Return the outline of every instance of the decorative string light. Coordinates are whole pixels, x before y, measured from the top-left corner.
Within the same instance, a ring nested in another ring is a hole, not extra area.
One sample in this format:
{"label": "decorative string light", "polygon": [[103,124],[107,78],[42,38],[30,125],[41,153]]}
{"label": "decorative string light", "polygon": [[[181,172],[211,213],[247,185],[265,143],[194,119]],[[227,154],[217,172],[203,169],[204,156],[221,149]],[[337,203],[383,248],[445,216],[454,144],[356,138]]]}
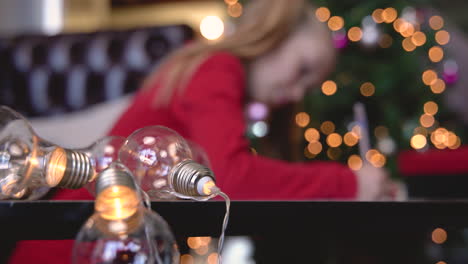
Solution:
{"label": "decorative string light", "polygon": [[372,96],[375,92],[375,87],[372,83],[368,82],[366,82],[362,84],[360,88],[360,91],[362,95],[368,97]]}
{"label": "decorative string light", "polygon": [[297,125],[300,127],[305,127],[309,124],[310,120],[310,115],[304,112],[299,112],[301,113],[296,114],[295,120]]}
{"label": "decorative string light", "polygon": [[444,53],[441,47],[437,46],[433,46],[435,47],[430,48],[428,52],[429,58],[432,62],[439,62],[443,59]]}
{"label": "decorative string light", "polygon": [[305,131],[304,135],[305,139],[309,142],[315,142],[319,140],[320,138],[320,134],[318,130],[314,128],[309,128]]}
{"label": "decorative string light", "polygon": [[337,86],[335,82],[331,80],[326,80],[322,85],[321,89],[324,94],[328,96],[330,96],[336,93],[337,89]]}
{"label": "decorative string light", "polygon": [[379,8],[373,11],[372,16],[373,20],[377,23],[383,23],[384,21],[384,19],[382,15],[384,10]]}
{"label": "decorative string light", "polygon": [[344,144],[350,147],[351,147],[357,144],[359,140],[359,139],[358,135],[351,131],[346,133],[343,138]]}
{"label": "decorative string light", "polygon": [[439,30],[441,31],[436,32],[435,37],[436,42],[441,45],[445,45],[449,43],[450,39],[450,35],[447,31],[443,30]]}
{"label": "decorative string light", "polygon": [[342,143],[342,137],[337,133],[331,133],[333,134],[328,135],[326,139],[327,144],[331,147],[339,147]]}
{"label": "decorative string light", "polygon": [[363,35],[361,28],[357,27],[353,27],[348,30],[348,37],[350,41],[356,42],[362,39],[362,33]]}
{"label": "decorative string light", "polygon": [[412,43],[417,46],[421,46],[425,44],[426,42],[426,36],[423,32],[419,31],[418,31],[414,33],[411,38]]}
{"label": "decorative string light", "polygon": [[322,22],[326,22],[330,17],[331,14],[329,9],[326,7],[319,7],[316,11],[315,13],[318,20]]}
{"label": "decorative string light", "polygon": [[416,134],[418,135],[415,135],[411,138],[410,143],[411,147],[415,149],[421,149],[425,147],[427,143],[427,141],[426,137],[420,134]]}
{"label": "decorative string light", "polygon": [[384,22],[387,23],[392,23],[397,17],[397,12],[395,8],[390,7],[385,9],[384,9],[382,13],[382,17]]}
{"label": "decorative string light", "polygon": [[437,244],[443,244],[447,239],[447,233],[444,229],[440,228],[437,228],[433,230],[432,235],[432,241]]}
{"label": "decorative string light", "polygon": [[355,171],[356,171],[362,168],[362,163],[363,165],[362,159],[357,155],[351,155],[348,159],[348,164],[349,168]]}
{"label": "decorative string light", "polygon": [[438,77],[436,72],[432,70],[427,70],[423,72],[422,77],[423,83],[427,85],[430,85],[435,83]]}
{"label": "decorative string light", "polygon": [[438,94],[439,94],[445,91],[446,86],[444,81],[441,79],[436,79],[430,86],[431,89],[433,93]]}
{"label": "decorative string light", "polygon": [[328,135],[334,132],[335,130],[335,126],[333,122],[329,121],[326,121],[321,124],[320,129],[324,134]]}
{"label": "decorative string light", "polygon": [[328,21],[328,25],[329,29],[333,31],[337,31],[343,28],[344,26],[344,19],[342,17],[338,16],[332,16]]}
{"label": "decorative string light", "polygon": [[437,16],[433,16],[429,19],[429,23],[430,27],[434,30],[438,30],[441,29],[444,25],[444,21],[442,17],[435,15]]}
{"label": "decorative string light", "polygon": [[435,115],[438,111],[438,106],[435,102],[431,101],[429,101],[425,103],[423,107],[425,113],[431,115]]}

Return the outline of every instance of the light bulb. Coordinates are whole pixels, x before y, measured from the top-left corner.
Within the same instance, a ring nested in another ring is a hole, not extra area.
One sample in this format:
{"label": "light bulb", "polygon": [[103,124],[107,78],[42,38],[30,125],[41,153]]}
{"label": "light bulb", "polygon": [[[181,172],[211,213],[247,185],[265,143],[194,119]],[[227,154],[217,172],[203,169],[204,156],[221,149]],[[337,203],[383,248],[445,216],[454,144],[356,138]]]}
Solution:
{"label": "light bulb", "polygon": [[130,171],[122,164],[115,162],[97,176],[96,181],[96,191],[95,212],[87,221],[80,230],[75,241],[72,254],[72,262],[77,264],[134,263],[143,263],[166,264],[179,263],[179,252],[173,235],[167,222],[159,215],[143,206],[140,194]]}
{"label": "light bulb", "polygon": [[126,139],[125,137],[117,136],[107,136],[100,139],[86,148],[79,149],[75,150],[87,155],[91,159],[93,166],[94,171],[94,175],[84,187],[92,194],[95,195],[95,178],[100,172],[109,167],[110,164],[118,160],[118,153],[122,145],[125,143]]}
{"label": "light bulb", "polygon": [[80,188],[85,184],[93,177],[94,173],[91,159],[82,152],[65,149],[44,140],[37,136],[27,120],[21,115],[8,107],[0,106],[0,199],[37,199],[46,193],[51,187],[76,188]]}
{"label": "light bulb", "polygon": [[192,155],[192,159],[197,162],[209,168],[211,167],[211,164],[207,154],[201,146],[194,142],[186,139],[186,141],[191,151]]}
{"label": "light bulb", "polygon": [[191,150],[186,141],[175,131],[163,126],[148,126],[140,129],[131,134],[127,139],[126,143],[121,147],[119,154],[119,160],[129,168],[133,172],[141,187],[151,198],[158,199],[171,199],[175,196],[182,198],[188,197],[209,196],[215,187],[215,178],[213,172],[207,167],[198,163],[193,160]]}

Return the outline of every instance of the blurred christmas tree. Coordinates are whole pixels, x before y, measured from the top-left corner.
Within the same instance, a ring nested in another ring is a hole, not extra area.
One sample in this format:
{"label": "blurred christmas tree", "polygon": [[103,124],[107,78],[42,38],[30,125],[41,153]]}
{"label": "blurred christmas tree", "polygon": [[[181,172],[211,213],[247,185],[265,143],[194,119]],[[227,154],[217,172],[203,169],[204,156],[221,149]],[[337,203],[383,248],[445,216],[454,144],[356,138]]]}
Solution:
{"label": "blurred christmas tree", "polygon": [[[296,125],[303,129],[304,159],[337,160],[348,164],[352,169],[357,170],[362,166],[362,159],[358,149],[358,143],[362,138],[363,132],[353,118],[353,106],[358,102],[363,102],[367,112],[369,137],[371,148],[365,155],[367,160],[376,167],[386,166],[396,175],[396,157],[399,151],[406,149],[414,149],[423,151],[429,148],[448,149],[458,148],[464,140],[461,125],[443,103],[443,92],[457,81],[458,68],[455,60],[448,57],[444,50],[450,39],[450,34],[444,27],[444,18],[434,13],[428,1],[340,1],[323,0],[311,2],[317,7],[315,14],[320,21],[327,24],[332,32],[335,45],[340,52],[335,73],[316,90],[304,99],[304,111],[295,115]],[[264,136],[265,124],[257,122],[252,124],[250,136],[255,143],[255,136]]]}

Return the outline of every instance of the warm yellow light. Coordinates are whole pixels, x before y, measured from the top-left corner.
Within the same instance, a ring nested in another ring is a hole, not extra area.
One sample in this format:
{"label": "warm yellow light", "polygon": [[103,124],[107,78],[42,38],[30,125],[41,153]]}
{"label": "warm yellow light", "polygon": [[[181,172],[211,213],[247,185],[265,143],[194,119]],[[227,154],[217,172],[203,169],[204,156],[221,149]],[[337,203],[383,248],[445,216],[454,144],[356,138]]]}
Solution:
{"label": "warm yellow light", "polygon": [[196,249],[203,245],[202,244],[200,238],[201,237],[189,237],[187,240],[187,245],[192,249]]}
{"label": "warm yellow light", "polygon": [[352,130],[351,130],[354,134],[358,136],[358,138],[361,138],[361,127],[358,125],[354,125],[356,126],[353,126]]}
{"label": "warm yellow light", "polygon": [[61,181],[63,178],[65,174],[67,163],[66,153],[64,149],[60,148],[56,148],[51,154],[49,161],[46,168],[46,182],[49,187],[54,187],[58,185]]}
{"label": "warm yellow light", "polygon": [[378,153],[380,152],[375,149],[369,149],[371,150],[367,151],[366,155],[366,159],[370,162],[375,155],[380,154]]}
{"label": "warm yellow light", "polygon": [[239,3],[238,2],[234,4],[228,6],[228,13],[231,17],[235,17],[236,18],[241,16],[243,12],[243,6]]}
{"label": "warm yellow light", "polygon": [[344,143],[348,146],[351,147],[357,144],[359,140],[359,139],[358,135],[351,131],[346,133],[343,138]]}
{"label": "warm yellow light", "polygon": [[336,148],[332,147],[327,150],[327,155],[329,159],[334,160],[338,160],[340,157],[342,153],[341,149],[340,148]]}
{"label": "warm yellow light", "polygon": [[322,22],[326,22],[330,17],[331,14],[329,9],[326,7],[319,7],[316,11],[315,13],[318,20]]}
{"label": "warm yellow light", "polygon": [[445,144],[448,147],[452,147],[456,145],[457,141],[458,138],[456,134],[450,131],[451,132],[448,132]]}
{"label": "warm yellow light", "polygon": [[322,85],[321,89],[324,94],[328,96],[335,94],[337,90],[337,86],[335,82],[331,80],[326,80]]}
{"label": "warm yellow light", "polygon": [[372,83],[368,82],[366,82],[362,84],[360,88],[360,91],[362,95],[368,97],[372,96],[375,92],[375,87]]}
{"label": "warm yellow light", "polygon": [[412,42],[410,37],[405,38],[402,42],[402,46],[405,51],[410,52],[415,50],[416,49],[416,45],[412,44],[414,43]]}
{"label": "warm yellow light", "polygon": [[410,37],[414,34],[415,30],[415,29],[414,25],[408,22],[407,21],[403,27],[403,30],[400,31],[400,33],[404,38]]}
{"label": "warm yellow light", "polygon": [[207,195],[207,196],[212,194],[213,190],[213,187],[217,186],[216,185],[214,181],[209,181],[207,182],[203,185],[202,190],[203,194]]}
{"label": "warm yellow light", "polygon": [[333,31],[337,31],[343,28],[344,24],[344,19],[342,17],[338,16],[332,16],[328,21],[328,27]]}
{"label": "warm yellow light", "polygon": [[314,128],[309,128],[305,131],[304,135],[305,139],[309,142],[315,142],[319,140],[320,138],[320,134],[318,130]]}
{"label": "warm yellow light", "polygon": [[437,30],[441,29],[444,25],[444,21],[442,17],[438,16],[432,16],[429,20],[429,24],[432,29]]}
{"label": "warm yellow light", "polygon": [[136,191],[126,186],[113,186],[105,189],[97,196],[95,204],[95,210],[100,213],[101,217],[108,220],[123,220],[135,214],[139,206],[140,202],[139,197]]}
{"label": "warm yellow light", "polygon": [[445,45],[449,43],[450,39],[450,35],[447,31],[443,30],[439,30],[435,35],[435,39],[437,43],[441,45]]}
{"label": "warm yellow light", "polygon": [[203,37],[204,37],[209,40],[215,40],[219,38],[223,35],[224,31],[224,24],[222,20],[217,16],[207,16],[202,19],[202,20],[200,24],[200,31]]}
{"label": "warm yellow light", "polygon": [[224,0],[225,3],[229,5],[233,5],[237,3],[239,1],[237,0]]}
{"label": "warm yellow light", "polygon": [[459,137],[457,135],[457,138],[455,144],[451,145],[449,145],[449,148],[452,149],[456,149],[460,147],[461,145],[461,141]]}
{"label": "warm yellow light", "polygon": [[415,46],[421,46],[425,44],[426,42],[426,36],[423,32],[419,31],[417,31],[412,35],[411,40]]}
{"label": "warm yellow light", "polygon": [[218,263],[218,254],[216,253],[212,253],[208,256],[207,260],[208,264],[214,264]]}
{"label": "warm yellow light", "polygon": [[439,128],[437,129],[431,133],[431,141],[434,145],[435,146],[439,148],[438,146],[442,147],[440,148],[444,148],[446,147],[446,143],[448,138],[449,132],[447,129],[443,128]]}
{"label": "warm yellow light", "polygon": [[328,135],[326,139],[327,144],[331,147],[337,147],[341,145],[342,143],[342,136],[337,133],[333,133],[329,135]]}
{"label": "warm yellow light", "polygon": [[432,70],[426,70],[422,75],[422,79],[424,84],[429,85],[434,84],[436,81],[438,77],[436,72]]}
{"label": "warm yellow light", "polygon": [[383,34],[379,41],[379,43],[380,47],[385,48],[390,48],[393,43],[393,38],[388,34]]}
{"label": "warm yellow light", "polygon": [[322,144],[320,142],[317,141],[309,143],[307,147],[309,152],[312,154],[316,155],[320,153],[322,150]]}
{"label": "warm yellow light", "polygon": [[439,94],[445,91],[446,86],[444,81],[441,79],[436,79],[434,83],[430,85],[430,87],[433,93],[438,94]]}
{"label": "warm yellow light", "polygon": [[435,120],[433,116],[432,115],[424,114],[422,116],[421,114],[420,121],[419,119],[421,125],[424,127],[428,128],[432,126],[434,124]]}
{"label": "warm yellow light", "polygon": [[194,264],[194,260],[193,256],[192,256],[188,254],[185,254],[181,256],[180,260],[180,264]]}
{"label": "warm yellow light", "polygon": [[397,17],[397,12],[395,8],[390,7],[385,9],[384,9],[382,13],[382,17],[385,23],[390,23],[394,21]]}
{"label": "warm yellow light", "polygon": [[394,30],[399,33],[405,30],[406,30],[408,21],[407,23],[404,19],[400,18],[397,18],[399,19],[396,19],[393,23]]}
{"label": "warm yellow light", "polygon": [[388,128],[387,128],[383,126],[377,126],[374,130],[374,135],[378,138],[384,138],[388,136],[389,132],[388,133]]}
{"label": "warm yellow light", "polygon": [[349,168],[355,171],[356,171],[362,168],[362,159],[357,155],[351,155],[348,159],[348,164]]}
{"label": "warm yellow light", "polygon": [[350,41],[356,42],[360,40],[361,40],[362,36],[362,30],[358,27],[353,27],[349,29],[347,34]]}
{"label": "warm yellow light", "polygon": [[432,235],[432,241],[437,244],[443,244],[447,239],[447,233],[444,229],[440,228],[437,228],[433,230]]}
{"label": "warm yellow light", "polygon": [[435,102],[431,101],[429,101],[425,103],[423,108],[425,113],[431,115],[435,115],[438,111],[438,106]]}
{"label": "warm yellow light", "polygon": [[297,125],[301,127],[305,127],[309,124],[310,120],[310,115],[304,112],[299,112],[301,113],[296,114],[295,119]]}
{"label": "warm yellow light", "polygon": [[430,48],[428,52],[429,58],[432,62],[438,62],[442,60],[444,55],[443,49],[442,48],[438,46],[433,46],[435,47]]}
{"label": "warm yellow light", "polygon": [[386,163],[386,157],[380,153],[378,153],[376,154],[371,156],[371,159],[369,161],[373,166],[379,168],[383,167]]}
{"label": "warm yellow light", "polygon": [[333,133],[335,129],[335,126],[333,122],[330,121],[326,121],[321,124],[320,129],[322,132],[323,133],[327,135]]}
{"label": "warm yellow light", "polygon": [[443,261],[440,261],[435,264],[447,264],[447,263]]}
{"label": "warm yellow light", "polygon": [[212,238],[208,236],[204,237],[199,237],[199,238],[201,245],[206,246],[204,245],[208,245],[211,242]]}
{"label": "warm yellow light", "polygon": [[421,149],[425,147],[427,143],[427,140],[425,136],[418,134],[416,135],[415,135],[411,138],[410,143],[411,147],[415,149]]}
{"label": "warm yellow light", "polygon": [[379,8],[380,9],[375,9],[372,14],[372,17],[373,19],[376,23],[380,23],[384,22],[383,16],[382,15],[384,10]]}

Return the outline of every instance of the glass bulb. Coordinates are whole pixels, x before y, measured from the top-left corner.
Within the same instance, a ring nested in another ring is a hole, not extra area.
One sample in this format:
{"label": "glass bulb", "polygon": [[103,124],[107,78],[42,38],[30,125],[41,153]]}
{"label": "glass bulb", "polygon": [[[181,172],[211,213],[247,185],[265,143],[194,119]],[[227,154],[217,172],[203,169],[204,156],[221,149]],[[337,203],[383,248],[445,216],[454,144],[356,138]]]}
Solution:
{"label": "glass bulb", "polygon": [[95,203],[95,212],[82,227],[76,238],[72,255],[72,262],[78,264],[88,263],[92,264],[121,263],[143,263],[166,264],[179,263],[179,252],[173,235],[167,222],[159,215],[143,206],[138,190],[131,173],[126,167],[118,163],[113,163],[98,175],[96,181],[96,189],[97,195]]}
{"label": "glass bulb", "polygon": [[100,139],[86,148],[79,149],[75,150],[84,153],[91,159],[93,166],[95,172],[94,175],[84,187],[92,194],[95,195],[95,179],[96,175],[101,172],[105,169],[109,167],[110,164],[118,160],[118,153],[122,145],[124,145],[126,138],[119,136],[107,136]]}
{"label": "glass bulb", "polygon": [[0,199],[37,199],[44,195],[51,187],[80,188],[94,176],[91,159],[83,153],[71,150],[65,149],[44,140],[37,136],[27,120],[21,115],[8,107],[0,106]]}
{"label": "glass bulb", "polygon": [[204,192],[204,186],[211,182],[214,186],[215,178],[213,172],[207,167],[198,163],[193,160],[191,150],[185,139],[176,132],[166,127],[160,126],[149,126],[137,130],[128,137],[126,142],[119,151],[119,160],[123,163],[133,172],[141,187],[151,198],[158,199],[172,199],[176,196],[180,197],[185,196],[202,196],[212,194]]}
{"label": "glass bulb", "polygon": [[194,142],[186,139],[186,141],[192,153],[192,159],[198,163],[205,166],[209,168],[211,167],[211,164],[207,154],[201,146]]}

